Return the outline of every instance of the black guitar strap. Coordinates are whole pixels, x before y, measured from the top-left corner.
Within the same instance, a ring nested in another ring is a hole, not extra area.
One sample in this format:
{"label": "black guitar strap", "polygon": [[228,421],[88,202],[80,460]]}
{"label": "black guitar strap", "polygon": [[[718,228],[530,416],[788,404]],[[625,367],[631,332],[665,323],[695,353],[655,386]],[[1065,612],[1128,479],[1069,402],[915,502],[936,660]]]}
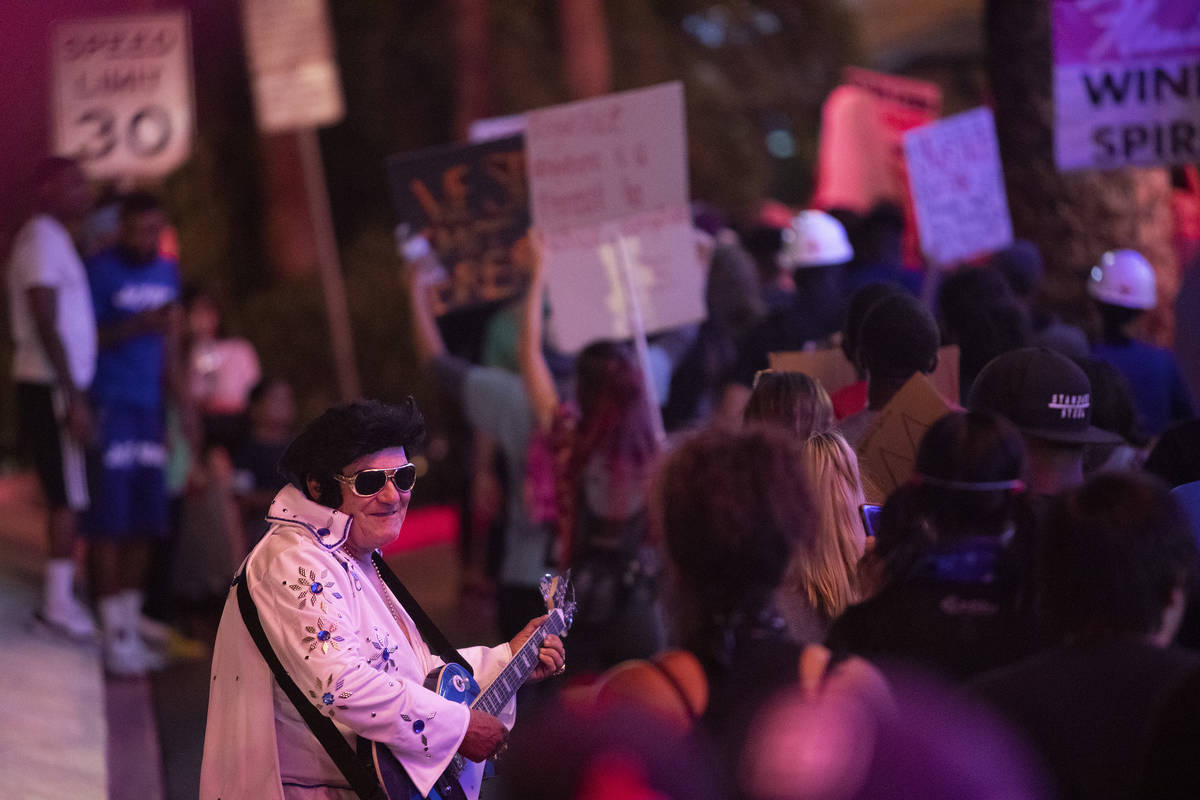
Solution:
{"label": "black guitar strap", "polygon": [[235,580],[239,609],[247,629],[280,686],[357,795],[364,800],[389,800],[375,774],[362,763],[330,718],[325,716],[305,698],[304,693],[291,678],[275,653],[262,626],[257,608],[249,592],[243,571]]}
{"label": "black guitar strap", "polygon": [[424,611],[396,575],[386,563],[378,552],[373,552],[371,558],[382,579],[411,617],[421,636],[433,653],[447,663],[457,663],[473,676],[473,669]]}

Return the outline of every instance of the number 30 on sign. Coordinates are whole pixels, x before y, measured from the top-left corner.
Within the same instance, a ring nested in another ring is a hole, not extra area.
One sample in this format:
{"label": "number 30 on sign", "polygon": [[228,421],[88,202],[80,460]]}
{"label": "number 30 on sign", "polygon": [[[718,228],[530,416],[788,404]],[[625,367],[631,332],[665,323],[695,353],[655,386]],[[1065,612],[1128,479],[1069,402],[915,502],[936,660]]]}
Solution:
{"label": "number 30 on sign", "polygon": [[188,17],[183,11],[73,20],[56,25],[51,43],[54,72],[54,148],[57,153],[78,158],[90,176],[100,178],[162,177],[184,162],[190,153],[193,125],[192,71]]}

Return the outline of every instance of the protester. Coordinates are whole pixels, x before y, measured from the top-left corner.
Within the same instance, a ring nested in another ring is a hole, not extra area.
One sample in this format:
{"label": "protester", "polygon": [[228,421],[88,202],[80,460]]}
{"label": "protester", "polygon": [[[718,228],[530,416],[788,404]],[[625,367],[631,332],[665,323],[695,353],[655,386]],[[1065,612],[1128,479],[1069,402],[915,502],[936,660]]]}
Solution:
{"label": "protester", "polygon": [[[522,376],[536,428],[527,476],[541,485],[534,495],[552,493],[557,531],[556,551],[560,568],[570,568],[579,606],[572,634],[572,650],[580,669],[600,671],[625,659],[649,656],[662,647],[664,640],[658,605],[658,568],[656,554],[648,539],[646,492],[652,462],[659,451],[645,385],[646,379],[626,345],[596,341],[583,349],[576,360],[575,404],[562,403],[542,350],[543,248],[536,231],[532,243],[532,268],[518,350]],[[539,459],[532,458],[541,445],[549,450]]]}
{"label": "protester", "polygon": [[179,303],[180,284],[177,264],[159,255],[158,241],[168,218],[156,197],[139,192],[126,196],[122,204],[119,244],[94,256],[88,264],[100,349],[92,395],[101,424],[96,441],[93,497],[97,498],[82,521],[90,539],[90,553],[103,630],[105,666],[116,675],[138,676],[155,663],[138,635],[151,546],[169,534],[168,503],[165,480],[165,418],[168,393],[187,418],[190,407],[180,362],[182,319]]}
{"label": "protester", "polygon": [[1146,458],[1151,439],[1140,423],[1130,387],[1122,374],[1109,363],[1091,358],[1074,359],[1087,375],[1092,389],[1091,407],[1093,427],[1119,435],[1120,441],[1115,443],[1086,445],[1084,455],[1084,471],[1087,476],[1100,471],[1127,470],[1140,470]]}
{"label": "protester", "polygon": [[758,712],[780,690],[803,681],[810,691],[819,692],[825,684],[878,684],[878,676],[859,660],[830,662],[829,653],[819,646],[809,648],[791,639],[774,599],[796,546],[810,544],[818,532],[816,510],[811,499],[802,446],[790,433],[768,425],[736,433],[714,428],[693,436],[667,455],[659,470],[652,499],[652,514],[669,564],[672,635],[681,648],[653,660],[622,665],[601,682],[600,700],[638,701],[684,726],[694,719],[698,732],[714,745],[716,766],[723,773],[722,796],[737,797],[737,772],[747,735]]}
{"label": "protester", "polygon": [[1121,437],[1091,426],[1092,389],[1086,373],[1067,357],[1046,348],[1023,348],[1003,354],[992,361],[981,371],[970,390],[967,406],[973,411],[991,411],[1006,417],[1023,435],[1028,456],[1026,479],[1030,493],[1036,498],[1049,496],[1082,483],[1084,450],[1087,445],[1121,444]]}
{"label": "protester", "polygon": [[866,536],[860,510],[865,501],[856,455],[841,435],[833,431],[813,433],[804,444],[805,462],[817,519],[816,533],[810,541],[804,541],[796,548],[779,592],[779,603],[792,635],[801,641],[823,641],[834,620],[850,605],[858,600],[858,565],[866,548]]}
{"label": "protester", "polygon": [[1041,303],[1039,296],[1044,283],[1045,271],[1041,253],[1035,244],[1026,240],[1016,240],[1012,245],[993,254],[988,267],[1000,273],[1008,284],[1018,304],[1025,310],[1031,324],[1029,345],[1049,348],[1075,359],[1086,357],[1090,351],[1086,334],[1077,326],[1066,323]]}
{"label": "protester", "polygon": [[1092,349],[1095,356],[1114,365],[1128,380],[1143,421],[1151,435],[1161,434],[1170,424],[1190,419],[1195,412],[1187,389],[1171,352],[1137,340],[1131,331],[1140,317],[1158,305],[1154,270],[1141,254],[1132,250],[1116,250],[1105,253],[1091,271],[1087,285],[1088,294],[1095,301],[1102,327],[1100,339]]}
{"label": "protester", "polygon": [[937,325],[932,316],[917,299],[905,293],[882,296],[863,315],[858,337],[858,359],[868,375],[868,403],[867,408],[840,421],[837,428],[852,446],[857,447],[868,433],[884,407],[915,373],[931,374],[937,366],[939,337]]}
{"label": "protester", "polygon": [[951,412],[933,424],[920,442],[912,481],[896,490],[885,504],[870,559],[879,562],[880,588],[864,602],[849,608],[835,621],[826,645],[870,658],[907,662],[957,681],[1015,660],[1030,652],[1035,642],[1025,597],[1031,519],[1023,496],[1024,450],[1020,434],[998,414]]}
{"label": "protester", "polygon": [[47,522],[48,553],[40,602],[34,617],[50,629],[71,638],[87,640],[94,637],[97,629],[87,609],[73,595],[75,564],[73,557],[79,513],[90,503],[83,448],[93,433],[87,393],[95,373],[97,341],[93,309],[85,270],[71,238],[70,227],[78,223],[88,208],[90,193],[85,177],[75,160],[49,157],[38,164],[33,174],[35,210],[15,238],[8,273],[9,311],[14,345],[12,375],[16,388],[18,428],[22,450],[32,459],[49,512]]}
{"label": "protester", "polygon": [[826,339],[836,332],[842,321],[844,308],[844,274],[846,265],[853,257],[853,252],[841,223],[823,212],[809,210],[795,217],[789,227],[780,233],[781,246],[777,258],[781,268],[792,275],[796,286],[791,302],[775,310],[749,333],[739,349],[738,357],[726,378],[717,415],[724,424],[734,427],[740,422],[755,372],[768,368],[768,355],[772,352],[800,350]]}
{"label": "protester", "polygon": [[[512,701],[496,717],[423,688],[426,674],[447,661],[461,657],[485,686],[501,671],[543,620],[533,619],[508,645],[470,648],[459,654],[431,626],[409,598],[402,601],[384,581],[394,578],[377,551],[399,538],[417,475],[410,456],[424,434],[424,420],[411,399],[398,407],[367,400],[333,407],[307,426],[289,446],[281,465],[290,483],[277,495],[268,516],[273,526],[248,557],[226,601],[214,652],[200,796],[204,797],[309,798],[315,795],[339,799],[359,796],[304,715],[315,707],[321,720],[335,720],[326,733],[353,747],[363,738],[385,744],[400,763],[418,794],[425,797],[457,751],[476,763],[500,752],[516,714]],[[531,676],[534,681],[562,671],[566,659],[561,641],[553,634],[540,643]],[[285,674],[297,691],[292,700],[279,684]]]}
{"label": "protester", "polygon": [[471,426],[496,438],[506,469],[505,522],[503,556],[498,576],[498,621],[502,635],[514,635],[527,620],[543,607],[537,587],[541,577],[547,570],[552,537],[546,515],[532,505],[538,499],[526,489],[527,463],[536,428],[530,402],[520,376],[499,368],[474,366],[448,352],[422,285],[423,276],[437,269],[437,259],[425,239],[410,239],[409,257],[401,267],[401,282],[409,301],[413,339],[418,363],[432,375],[439,389],[459,405]]}
{"label": "protester", "polygon": [[998,272],[986,268],[965,267],[945,277],[938,289],[937,310],[942,329],[943,344],[959,346],[960,397],[966,397],[976,377],[987,363],[1001,354],[1030,345],[1030,322],[1026,310],[1017,300],[1008,284]]}
{"label": "protester", "polygon": [[875,306],[877,301],[892,294],[900,293],[902,289],[899,285],[888,282],[872,282],[861,287],[851,295],[847,305],[846,315],[841,330],[840,347],[847,360],[854,366],[858,380],[832,393],[831,398],[836,418],[840,420],[867,408],[868,402],[868,391],[866,367],[861,363],[859,352],[863,317]]}
{"label": "protester", "polygon": [[[1036,583],[1040,610],[1057,646],[1020,663],[980,677],[973,687],[1025,733],[1056,779],[1060,797],[1115,798],[1160,797],[1142,793],[1155,727],[1187,680],[1200,677],[1200,655],[1169,648],[1183,616],[1187,586],[1196,571],[1197,548],[1182,513],[1159,483],[1127,472],[1099,475],[1055,500],[1040,534]],[[1175,734],[1194,742],[1200,731],[1200,719],[1194,716]],[[1192,758],[1186,758],[1166,769],[1196,776]],[[1200,786],[1193,782],[1188,793],[1176,796],[1194,796]]]}
{"label": "protester", "polygon": [[744,421],[748,424],[763,423],[778,424],[792,432],[802,441],[814,435],[831,430],[833,426],[833,410],[828,394],[818,380],[799,372],[765,370],[756,374],[752,391],[744,412]]}

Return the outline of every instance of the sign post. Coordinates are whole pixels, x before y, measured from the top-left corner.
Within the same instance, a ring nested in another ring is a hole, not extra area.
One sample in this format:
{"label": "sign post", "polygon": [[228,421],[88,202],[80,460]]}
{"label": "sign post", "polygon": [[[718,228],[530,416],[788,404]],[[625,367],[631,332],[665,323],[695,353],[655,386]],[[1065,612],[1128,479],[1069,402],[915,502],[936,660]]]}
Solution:
{"label": "sign post", "polygon": [[55,153],[77,158],[90,178],[126,181],[138,178],[161,178],[182,164],[190,154],[194,122],[189,20],[184,10],[66,21],[54,26],[51,48],[53,71],[53,133]]}
{"label": "sign post", "polygon": [[343,272],[340,263],[316,128],[337,123],[345,115],[326,0],[243,0],[243,21],[258,127],[265,134],[295,132],[304,175],[341,399],[351,401],[361,394]]}

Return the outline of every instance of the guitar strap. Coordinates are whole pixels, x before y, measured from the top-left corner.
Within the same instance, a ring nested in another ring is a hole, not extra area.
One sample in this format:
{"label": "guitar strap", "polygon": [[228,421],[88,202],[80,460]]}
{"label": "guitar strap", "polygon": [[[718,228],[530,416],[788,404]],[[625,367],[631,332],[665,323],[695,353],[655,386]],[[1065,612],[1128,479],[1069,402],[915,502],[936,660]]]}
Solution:
{"label": "guitar strap", "polygon": [[386,586],[396,597],[412,619],[422,638],[434,653],[445,663],[456,663],[473,676],[473,669],[435,624],[387,564],[378,552],[373,552],[371,558]]}
{"label": "guitar strap", "polygon": [[247,629],[279,685],[343,775],[355,793],[363,800],[389,800],[375,775],[362,763],[330,718],[325,716],[305,698],[303,691],[293,681],[276,655],[263,629],[257,608],[248,589],[245,573],[241,571],[235,580],[239,610]]}

